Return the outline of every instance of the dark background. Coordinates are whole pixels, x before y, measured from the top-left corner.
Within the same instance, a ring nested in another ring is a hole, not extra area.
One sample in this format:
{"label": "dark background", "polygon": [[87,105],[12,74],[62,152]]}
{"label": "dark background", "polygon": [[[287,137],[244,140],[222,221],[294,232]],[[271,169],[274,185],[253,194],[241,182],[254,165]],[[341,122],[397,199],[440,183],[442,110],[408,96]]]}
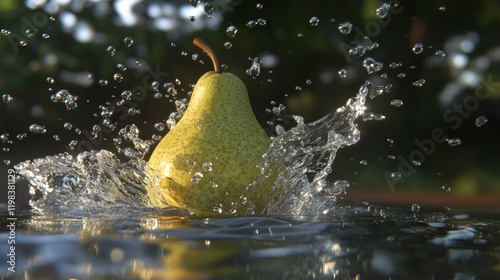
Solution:
{"label": "dark background", "polygon": [[[1,143],[0,186],[5,187],[7,170],[19,162],[69,151],[68,145],[72,140],[87,141],[92,148],[116,151],[112,141],[119,129],[134,122],[140,129],[142,139],[150,139],[153,134],[164,135],[166,131],[155,131],[154,124],[165,120],[175,108],[172,100],[187,98],[191,85],[212,66],[207,57],[190,42],[198,35],[209,42],[229,71],[241,77],[247,86],[256,117],[271,135],[275,133],[268,121],[279,123],[290,129],[294,124],[290,115],[302,115],[307,123],[316,120],[343,105],[369,77],[376,84],[393,84],[392,90],[367,102],[368,111],[384,115],[386,119],[379,121],[358,122],[362,134],[360,142],[339,152],[333,167],[332,179],[348,179],[356,190],[405,191],[419,192],[426,191],[443,192],[442,185],[448,185],[454,193],[466,195],[499,191],[498,133],[500,85],[500,51],[495,51],[500,45],[500,2],[491,0],[469,2],[447,1],[386,1],[400,4],[385,19],[378,19],[374,13],[380,1],[211,1],[214,10],[212,19],[194,12],[183,14],[192,1],[140,1],[129,8],[137,21],[127,24],[123,22],[118,1],[71,1],[65,6],[52,6],[46,3],[30,7],[32,1],[3,0],[0,4],[0,29],[10,30],[10,35],[0,35],[0,95],[8,94],[14,99],[9,103],[0,102],[0,135],[8,133],[8,141]],[[462,144],[456,147],[440,144],[405,181],[389,186],[383,173],[397,171],[401,161],[390,159],[388,155],[406,158],[417,148],[414,141],[429,138],[435,128],[443,129],[449,138],[460,138]],[[129,116],[119,107],[109,119],[118,127],[92,143],[85,134],[102,121],[100,106],[113,105],[123,91],[144,88],[144,99],[133,103],[142,113]],[[487,89],[489,96],[466,114],[460,115],[460,124],[454,129],[444,113]],[[371,40],[380,44],[360,58],[345,55],[347,45],[352,47],[362,33],[371,32]],[[160,92],[168,94],[165,83],[173,83],[178,93],[175,97],[155,99],[153,90],[149,86],[153,80],[144,66],[169,74],[160,77]],[[52,102],[50,96],[63,88],[79,98],[77,108],[69,111],[64,104]],[[254,79],[245,73],[254,57],[272,57],[277,62],[269,68],[263,61],[260,75]],[[361,63],[366,57],[372,57],[385,64],[381,71],[368,76]],[[286,105],[281,122],[265,111],[280,104]],[[462,75],[466,70],[489,83],[468,84]],[[338,25],[348,20],[357,28],[347,35],[339,33]],[[33,134],[27,130],[34,123],[46,126],[46,134]],[[226,28],[232,24],[239,30],[234,38],[226,36]],[[27,198],[27,186],[21,181],[17,185],[18,193]],[[480,128],[474,124],[477,116],[485,116],[489,121]],[[418,55],[412,52],[412,47],[419,42],[424,45],[424,51]],[[449,96],[442,93],[449,85],[462,85]],[[266,24],[247,28],[248,21],[266,19]],[[452,61],[458,57],[468,61],[461,69]],[[399,108],[389,105],[393,99],[404,100],[404,105]],[[91,34],[84,40],[78,38],[81,30],[92,30]],[[72,27],[65,26],[63,18],[74,18],[76,24]],[[347,69],[347,78],[341,79],[337,73],[341,69]],[[134,42],[129,48],[124,43],[124,37],[131,37]],[[420,88],[412,84],[420,78],[427,82]],[[308,22],[315,15],[320,21],[316,27]],[[446,58],[438,58],[434,53],[444,49]],[[117,49],[114,57],[106,50],[110,45]],[[124,77],[120,83],[112,77],[118,72]],[[129,68],[123,72],[116,68],[119,62]],[[71,131],[62,127],[67,121],[73,124]],[[402,67],[390,68],[392,62],[401,63]],[[103,78],[109,82],[106,87],[98,84]],[[224,42],[232,42],[232,48],[226,50]],[[24,133],[28,136],[20,141],[16,136]],[[195,53],[200,55],[196,62],[190,57]],[[48,77],[55,79],[53,85],[47,82]],[[406,73],[404,78],[397,78],[398,73]],[[0,198],[5,201],[5,192],[1,191]],[[193,22],[188,16],[192,14],[197,16]],[[79,136],[75,131],[76,127],[83,131]],[[20,40],[26,41],[27,46],[20,46]],[[449,97],[447,102],[440,101],[443,96]],[[54,140],[53,135],[59,135],[60,141]],[[139,59],[143,67],[134,64]],[[207,2],[201,1],[202,8]]]}

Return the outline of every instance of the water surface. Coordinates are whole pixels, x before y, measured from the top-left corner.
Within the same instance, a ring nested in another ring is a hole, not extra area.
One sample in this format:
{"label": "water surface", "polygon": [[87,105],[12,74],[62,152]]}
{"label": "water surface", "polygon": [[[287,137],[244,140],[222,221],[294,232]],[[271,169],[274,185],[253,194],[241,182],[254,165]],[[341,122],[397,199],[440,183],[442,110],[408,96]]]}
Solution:
{"label": "water surface", "polygon": [[[500,275],[500,225],[498,211],[482,212],[476,211],[422,212],[415,213],[408,209],[359,205],[340,207],[334,213],[324,217],[262,217],[254,216],[232,217],[195,217],[173,208],[159,212],[122,206],[115,208],[126,215],[91,217],[43,217],[24,212],[16,233],[16,274],[2,273],[4,279],[250,279],[498,279]],[[3,240],[8,237],[8,231],[0,234]],[[6,251],[6,242],[1,242],[2,252]],[[3,264],[8,260],[3,254],[0,259]]]}

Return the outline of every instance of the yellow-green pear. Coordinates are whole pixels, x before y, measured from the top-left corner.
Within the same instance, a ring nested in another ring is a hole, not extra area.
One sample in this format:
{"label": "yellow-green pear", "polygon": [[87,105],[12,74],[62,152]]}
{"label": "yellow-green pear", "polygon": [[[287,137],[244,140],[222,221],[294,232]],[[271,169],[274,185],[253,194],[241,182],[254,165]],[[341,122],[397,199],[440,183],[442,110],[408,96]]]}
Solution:
{"label": "yellow-green pear", "polygon": [[206,52],[214,64],[215,71],[206,72],[196,83],[188,106],[184,114],[178,122],[159,143],[148,161],[153,177],[152,181],[146,188],[152,204],[160,207],[171,206],[180,207],[197,214],[229,213],[235,203],[240,203],[242,195],[248,186],[258,179],[260,172],[259,163],[270,144],[270,139],[257,121],[250,104],[246,87],[238,77],[230,73],[222,72],[217,59],[211,48],[198,37],[192,42]]}

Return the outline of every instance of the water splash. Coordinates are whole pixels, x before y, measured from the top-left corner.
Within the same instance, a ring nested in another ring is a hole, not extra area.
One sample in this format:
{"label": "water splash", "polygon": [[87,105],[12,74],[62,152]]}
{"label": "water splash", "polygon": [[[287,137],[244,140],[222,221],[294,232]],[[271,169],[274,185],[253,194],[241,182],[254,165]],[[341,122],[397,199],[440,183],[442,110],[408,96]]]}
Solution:
{"label": "water splash", "polygon": [[[140,208],[149,209],[145,185],[150,180],[145,158],[153,141],[139,139],[139,129],[134,125],[129,125],[119,131],[119,138],[114,139],[117,154],[104,150],[82,152],[75,157],[66,153],[23,162],[15,166],[17,173],[29,182],[32,198],[30,203],[36,213],[47,215],[82,216],[100,216],[116,212],[117,205],[125,205],[130,208]],[[345,192],[349,185],[347,181],[328,182],[327,177],[332,171],[332,165],[338,149],[355,144],[360,139],[360,132],[356,126],[355,121],[364,114],[366,97],[369,93],[369,81],[360,88],[356,96],[348,100],[347,104],[336,111],[312,123],[305,123],[298,118],[297,126],[285,132],[284,129],[272,142],[262,161],[262,174],[257,183],[261,183],[269,178],[269,174],[277,172],[278,176],[273,185],[282,187],[276,190],[276,195],[265,207],[265,214],[315,215],[319,213],[326,213],[335,206],[336,196]],[[177,115],[182,115],[185,108],[185,102],[179,102]],[[129,159],[122,161],[117,157],[121,154]],[[131,147],[123,147],[124,142],[132,143]],[[210,170],[210,163],[205,163],[206,170]],[[203,175],[195,174],[194,178]]]}
{"label": "water splash", "polygon": [[346,105],[337,109],[335,113],[331,113],[312,123],[302,123],[275,138],[263,159],[262,166],[262,175],[257,184],[269,177],[271,173],[277,170],[279,175],[273,186],[277,189],[281,185],[281,190],[266,205],[264,213],[270,215],[316,215],[328,212],[331,208],[335,207],[336,197],[339,193],[344,193],[349,184],[342,180],[333,183],[328,181],[327,177],[332,171],[332,165],[338,149],[358,143],[360,136],[360,132],[354,122],[364,114],[365,108],[364,104],[370,88],[365,83],[360,88],[357,95],[349,99]]}
{"label": "water splash", "polygon": [[116,155],[109,151],[103,150],[80,153],[76,158],[67,153],[26,161],[14,166],[18,173],[30,183],[30,193],[32,197],[30,203],[35,213],[47,215],[92,216],[109,215],[111,207],[121,204],[125,204],[131,207],[145,207],[147,201],[144,186],[147,174],[146,170],[146,162],[140,158],[132,159],[124,163],[119,160]]}

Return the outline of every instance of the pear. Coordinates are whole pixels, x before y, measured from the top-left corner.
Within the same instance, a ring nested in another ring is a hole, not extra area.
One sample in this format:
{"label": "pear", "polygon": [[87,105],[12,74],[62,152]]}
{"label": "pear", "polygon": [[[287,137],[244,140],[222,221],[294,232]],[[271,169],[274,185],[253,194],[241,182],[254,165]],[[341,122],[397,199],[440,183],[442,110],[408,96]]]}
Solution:
{"label": "pear", "polygon": [[186,111],[178,122],[159,143],[153,152],[148,163],[153,178],[146,188],[152,204],[159,207],[173,206],[183,208],[195,214],[229,214],[234,205],[242,203],[242,194],[259,178],[260,172],[259,163],[270,144],[270,139],[258,122],[252,110],[245,85],[236,75],[221,71],[217,58],[211,48],[199,37],[192,42],[200,48],[212,59],[215,71],[206,72],[197,82],[194,88]]}

